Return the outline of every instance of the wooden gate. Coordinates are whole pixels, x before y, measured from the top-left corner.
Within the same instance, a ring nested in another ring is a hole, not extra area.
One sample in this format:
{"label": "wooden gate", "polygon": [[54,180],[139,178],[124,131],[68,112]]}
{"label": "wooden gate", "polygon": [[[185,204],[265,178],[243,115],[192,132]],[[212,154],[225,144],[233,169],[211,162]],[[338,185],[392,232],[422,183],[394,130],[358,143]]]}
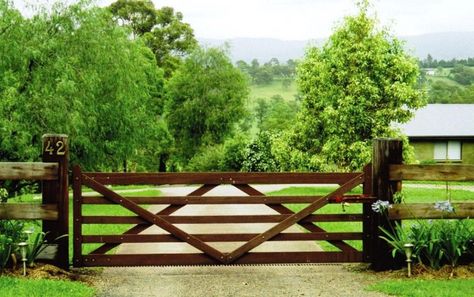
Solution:
{"label": "wooden gate", "polygon": [[[345,241],[363,241],[363,247],[368,246],[368,238],[361,232],[327,232],[317,224],[321,222],[364,222],[364,230],[370,229],[370,214],[365,214],[368,204],[364,208],[364,213],[319,214],[317,211],[329,204],[344,203],[371,203],[375,200],[370,196],[370,166],[362,173],[85,173],[77,166],[73,169],[74,231],[74,266],[134,266],[157,265],[199,265],[222,264],[286,263],[349,262],[363,262],[369,259],[363,250],[357,249]],[[276,214],[220,215],[187,216],[175,214],[181,209],[203,204],[207,205],[240,204],[264,205],[273,210]],[[129,197],[111,189],[108,185],[200,185],[197,189],[185,196]],[[336,184],[340,187],[325,195],[315,196],[267,196],[252,186],[263,184]],[[185,231],[181,224],[225,224],[254,224],[257,223],[273,223],[263,232],[250,233],[243,230],[239,233],[195,234]],[[187,253],[162,252],[158,249],[151,253],[133,254],[121,253],[119,246],[134,243],[177,243],[186,243],[194,248],[197,252]],[[258,247],[265,243],[276,241],[294,242],[299,241],[328,241],[337,251],[321,251],[315,243],[313,251],[258,251]],[[82,228],[90,224],[134,224],[133,227],[120,234],[86,234]],[[84,207],[93,208],[101,204],[115,205],[130,212],[129,216],[119,216],[85,215],[83,211]],[[231,185],[243,192],[246,196],[202,196],[220,185]],[[234,248],[225,252],[215,247],[215,243],[232,242],[239,244]],[[155,225],[168,233],[165,234],[144,234],[143,231]],[[353,195],[345,194],[363,183],[363,194]],[[83,252],[84,245],[101,244],[88,254]],[[149,211],[149,205],[162,205],[167,206],[157,212]],[[301,210],[295,212],[284,204],[302,204]],[[84,195],[81,190],[88,187],[100,195]],[[300,232],[282,232],[294,225],[298,225]]]}

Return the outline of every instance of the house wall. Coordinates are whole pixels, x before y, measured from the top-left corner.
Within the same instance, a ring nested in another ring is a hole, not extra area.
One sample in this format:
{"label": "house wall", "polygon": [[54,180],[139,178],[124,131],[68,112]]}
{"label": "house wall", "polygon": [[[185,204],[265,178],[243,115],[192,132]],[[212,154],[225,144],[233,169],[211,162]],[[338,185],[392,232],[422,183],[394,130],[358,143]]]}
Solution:
{"label": "house wall", "polygon": [[474,164],[474,141],[464,141],[462,145],[462,159],[464,164]]}
{"label": "house wall", "polygon": [[433,142],[427,141],[410,141],[410,143],[414,148],[415,156],[416,160],[420,161],[420,162],[433,160],[434,152],[434,146]]}
{"label": "house wall", "polygon": [[[415,157],[419,162],[428,161],[433,161],[434,151],[434,141],[425,141],[413,140],[409,142],[414,148],[415,153]],[[463,140],[462,143],[461,154],[462,164],[474,164],[474,140]]]}

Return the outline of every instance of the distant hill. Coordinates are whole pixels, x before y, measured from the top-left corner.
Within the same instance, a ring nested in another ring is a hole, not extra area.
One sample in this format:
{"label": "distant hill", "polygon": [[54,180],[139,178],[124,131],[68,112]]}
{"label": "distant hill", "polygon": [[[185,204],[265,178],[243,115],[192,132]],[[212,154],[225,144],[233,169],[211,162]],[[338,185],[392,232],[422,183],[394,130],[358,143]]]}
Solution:
{"label": "distant hill", "polygon": [[[227,40],[215,39],[200,39],[201,45],[214,46],[221,46],[227,41],[231,47],[231,53],[233,61],[242,60],[249,62],[256,57],[261,62],[265,62],[274,57],[282,61],[286,61],[289,59],[297,59],[302,57],[307,46],[312,45],[321,46],[325,39],[291,41],[265,38],[236,38]],[[403,36],[399,38],[406,41],[406,49],[414,55],[422,59],[426,58],[429,53],[436,59],[440,59],[465,58],[474,56],[474,32],[448,32],[446,33],[434,33],[415,36]]]}

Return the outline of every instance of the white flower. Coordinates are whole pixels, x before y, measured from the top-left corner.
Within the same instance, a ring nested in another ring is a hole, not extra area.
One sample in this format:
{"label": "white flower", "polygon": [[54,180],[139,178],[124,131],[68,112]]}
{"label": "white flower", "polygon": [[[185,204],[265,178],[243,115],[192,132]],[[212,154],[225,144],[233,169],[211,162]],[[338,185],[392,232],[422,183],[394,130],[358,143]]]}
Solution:
{"label": "white flower", "polygon": [[452,213],[450,212],[454,212],[454,208],[453,207],[449,201],[439,201],[435,203],[434,208],[440,211]]}
{"label": "white flower", "polygon": [[382,213],[386,210],[392,207],[392,205],[390,205],[389,201],[386,201],[378,200],[372,204],[372,210],[377,213]]}

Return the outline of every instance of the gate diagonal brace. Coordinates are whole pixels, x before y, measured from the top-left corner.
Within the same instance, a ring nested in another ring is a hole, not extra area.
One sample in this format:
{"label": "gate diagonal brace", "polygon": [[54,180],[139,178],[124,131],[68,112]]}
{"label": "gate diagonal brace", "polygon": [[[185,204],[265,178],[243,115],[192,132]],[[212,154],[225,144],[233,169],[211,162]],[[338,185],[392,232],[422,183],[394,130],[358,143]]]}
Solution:
{"label": "gate diagonal brace", "polygon": [[343,194],[351,190],[358,185],[364,182],[364,173],[362,173],[350,180],[334,191],[316,200],[305,208],[289,217],[266,231],[258,235],[232,252],[226,255],[224,263],[228,264],[239,258],[246,253],[268,240],[272,238],[292,225],[305,218],[312,213],[329,203],[329,200],[335,197]]}
{"label": "gate diagonal brace", "polygon": [[154,214],[128,199],[114,192],[98,182],[83,174],[83,180],[85,184],[104,196],[106,198],[114,202],[131,211],[150,223],[163,229],[179,239],[202,251],[207,255],[222,263],[225,261],[225,255],[194,236],[183,231],[167,221],[160,216]]}
{"label": "gate diagonal brace", "polygon": [[[341,250],[341,251],[350,253],[358,251],[355,248],[341,240],[328,240],[328,242]],[[254,188],[246,184],[235,184],[233,185],[242,191],[251,196],[266,196]],[[285,214],[290,215],[294,214],[294,211],[281,204],[267,204],[265,205],[281,214]],[[315,232],[328,232],[320,227],[312,223],[308,222],[302,222],[300,221],[296,223],[310,232],[314,233]]]}
{"label": "gate diagonal brace", "polygon": [[[204,184],[200,187],[187,195],[188,196],[192,196],[194,195],[201,196],[216,187],[217,185]],[[121,244],[111,243],[106,243],[91,252],[91,254],[104,254]],[[155,215],[170,215],[186,205],[170,205],[162,210],[156,213]],[[153,225],[151,224],[144,224],[142,225],[136,225],[123,233],[124,234],[138,234]]]}

